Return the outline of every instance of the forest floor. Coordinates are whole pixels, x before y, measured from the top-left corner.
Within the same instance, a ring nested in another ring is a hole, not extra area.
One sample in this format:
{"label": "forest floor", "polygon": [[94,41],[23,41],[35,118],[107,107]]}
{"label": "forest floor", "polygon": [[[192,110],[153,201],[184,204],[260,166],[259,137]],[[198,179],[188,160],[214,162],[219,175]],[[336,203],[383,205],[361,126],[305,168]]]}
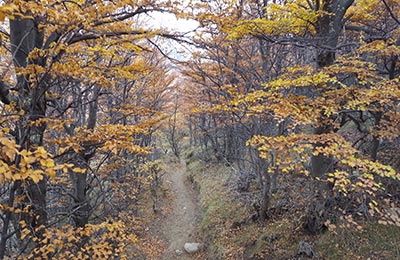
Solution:
{"label": "forest floor", "polygon": [[[318,235],[311,235],[304,231],[303,226],[304,209],[307,204],[304,196],[310,192],[306,182],[306,177],[301,175],[296,176],[282,175],[279,179],[279,190],[272,196],[269,212],[269,218],[264,222],[252,218],[255,211],[252,203],[256,195],[260,191],[254,180],[251,184],[247,192],[239,192],[237,186],[237,176],[231,167],[215,162],[204,162],[193,156],[187,160],[187,173],[198,189],[202,214],[201,227],[202,235],[207,237],[208,250],[207,255],[209,259],[237,260],[260,260],[264,259],[279,260],[298,260],[302,259],[329,260],[356,259],[361,260],[400,260],[400,227],[379,224],[375,221],[365,222],[360,222],[363,229],[359,230],[345,222],[338,220],[337,224],[332,232],[328,231]],[[312,256],[308,257],[304,247],[312,251]]]}
{"label": "forest floor", "polygon": [[[188,156],[186,163],[171,162],[171,159],[164,159],[163,166],[165,170],[158,193],[157,213],[153,212],[152,193],[147,189],[138,200],[138,211],[139,223],[137,231],[139,239],[138,243],[128,250],[128,259],[139,260],[176,260],[199,259],[248,260],[271,259],[281,260],[322,259],[332,260],[351,259],[391,260],[400,259],[400,249],[398,243],[400,239],[400,227],[380,225],[374,222],[365,222],[361,231],[339,223],[334,231],[312,236],[302,230],[302,218],[306,201],[302,198],[307,191],[304,176],[281,176],[279,190],[271,200],[270,217],[267,221],[261,222],[248,217],[254,215],[254,209],[250,199],[258,192],[257,185],[252,183],[247,193],[237,192],[235,175],[231,168],[216,162],[205,162],[194,156]],[[195,254],[187,254],[183,247],[186,242],[197,242],[207,244],[206,248]],[[301,244],[310,246],[314,256],[307,258],[299,248]]]}
{"label": "forest floor", "polygon": [[[188,259],[199,259],[200,255],[190,255],[185,252],[183,248],[184,244],[187,243],[201,242],[199,237],[198,226],[200,219],[200,209],[197,194],[187,179],[187,175],[185,174],[186,168],[185,164],[179,163],[165,165],[166,173],[164,177],[164,182],[167,186],[171,196],[171,209],[165,218],[160,218],[157,223],[160,228],[163,235],[166,239],[168,243],[168,247],[161,258],[162,260],[179,259],[185,260]],[[177,255],[177,249],[178,253],[180,256]]]}
{"label": "forest floor", "polygon": [[148,209],[142,212],[141,217],[147,220],[146,228],[139,247],[142,252],[142,257],[132,258],[130,259],[186,260],[193,259],[205,259],[204,250],[194,254],[189,254],[184,251],[184,243],[203,243],[199,234],[200,209],[197,191],[193,188],[191,183],[187,180],[186,167],[184,163],[169,162],[164,165],[165,172],[162,178],[162,183],[159,191],[158,198],[157,213],[153,213]]}

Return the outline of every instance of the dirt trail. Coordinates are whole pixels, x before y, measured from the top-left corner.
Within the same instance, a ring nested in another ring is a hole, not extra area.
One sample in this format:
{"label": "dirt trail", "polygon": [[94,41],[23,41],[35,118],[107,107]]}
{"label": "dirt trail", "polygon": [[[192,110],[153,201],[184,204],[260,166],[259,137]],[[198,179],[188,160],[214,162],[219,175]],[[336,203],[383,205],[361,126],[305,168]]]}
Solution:
{"label": "dirt trail", "polygon": [[[163,236],[166,240],[168,246],[160,260],[170,260],[177,259],[181,260],[192,259],[201,259],[198,254],[190,255],[185,252],[184,251],[183,247],[186,242],[201,242],[198,233],[198,227],[200,216],[199,206],[197,197],[190,183],[188,182],[185,174],[186,168],[185,164],[176,164],[173,163],[165,165],[166,174],[164,178],[164,182],[167,186],[170,194],[172,197],[170,208],[170,210],[164,218],[159,220],[158,225]],[[176,250],[180,250],[183,254],[177,255]]]}

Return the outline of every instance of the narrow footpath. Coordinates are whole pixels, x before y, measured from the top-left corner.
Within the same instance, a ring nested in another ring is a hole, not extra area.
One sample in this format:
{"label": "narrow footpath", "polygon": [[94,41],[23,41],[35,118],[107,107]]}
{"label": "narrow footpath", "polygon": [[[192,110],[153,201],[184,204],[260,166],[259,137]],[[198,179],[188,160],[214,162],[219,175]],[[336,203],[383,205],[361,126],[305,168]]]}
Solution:
{"label": "narrow footpath", "polygon": [[186,168],[185,164],[179,163],[171,163],[164,166],[166,173],[163,179],[165,185],[169,191],[169,195],[171,196],[170,205],[164,205],[170,208],[166,214],[162,219],[160,218],[158,223],[162,237],[164,237],[168,246],[160,260],[172,260],[176,259],[180,260],[193,259],[204,259],[203,252],[188,254],[184,249],[185,243],[201,243],[198,230],[200,217],[200,210],[197,195],[191,184],[187,179],[185,174]]}

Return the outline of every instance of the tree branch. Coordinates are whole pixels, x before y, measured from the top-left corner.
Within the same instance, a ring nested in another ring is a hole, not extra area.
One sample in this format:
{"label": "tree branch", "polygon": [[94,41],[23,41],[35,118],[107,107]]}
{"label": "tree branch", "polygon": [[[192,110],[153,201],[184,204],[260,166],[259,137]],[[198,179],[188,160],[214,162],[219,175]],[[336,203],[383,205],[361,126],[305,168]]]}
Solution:
{"label": "tree branch", "polygon": [[145,31],[141,30],[143,31],[128,31],[112,32],[92,33],[91,33],[80,35],[79,34],[72,37],[68,42],[68,44],[73,44],[81,41],[97,39],[101,37],[113,37],[125,35],[137,35],[149,33],[149,31]]}
{"label": "tree branch", "polygon": [[396,22],[397,23],[400,25],[400,21],[399,18],[397,18],[390,7],[386,1],[387,0],[382,0],[382,1],[384,4],[390,15]]}

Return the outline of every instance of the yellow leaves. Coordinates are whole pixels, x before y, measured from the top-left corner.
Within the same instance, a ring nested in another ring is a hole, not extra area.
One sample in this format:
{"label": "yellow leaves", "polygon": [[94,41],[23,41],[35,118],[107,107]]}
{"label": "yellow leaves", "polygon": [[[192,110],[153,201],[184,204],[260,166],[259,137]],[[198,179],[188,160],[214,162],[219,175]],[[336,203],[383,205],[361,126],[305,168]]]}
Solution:
{"label": "yellow leaves", "polygon": [[18,152],[19,156],[21,157],[17,172],[13,176],[13,180],[24,180],[29,179],[36,183],[43,179],[46,171],[54,166],[54,161],[50,158],[50,156],[43,147],[39,147],[33,152],[23,150],[20,152]]}
{"label": "yellow leaves", "polygon": [[29,178],[35,183],[37,183],[41,180],[43,179],[43,171],[41,170],[35,170],[29,174]]}
{"label": "yellow leaves", "polygon": [[[24,150],[18,151],[18,145],[16,145],[15,141],[4,136],[3,137],[0,132],[0,183],[5,183],[5,182],[21,180],[21,181],[30,180],[36,183],[44,179],[45,174],[53,179],[56,175],[57,170],[61,170],[65,171],[73,165],[70,164],[64,164],[56,165],[51,154],[48,153],[44,147],[40,146],[30,151]],[[18,164],[15,166],[15,160],[18,160]]]}
{"label": "yellow leaves", "polygon": [[26,238],[30,233],[30,230],[27,228],[23,228],[21,234],[21,238],[22,240]]}
{"label": "yellow leaves", "polygon": [[7,182],[7,181],[12,179],[13,177],[12,171],[9,166],[9,165],[4,162],[0,160],[0,183],[2,183]]}
{"label": "yellow leaves", "polygon": [[316,30],[314,25],[320,15],[328,15],[320,10],[316,11],[310,8],[305,8],[306,5],[300,1],[293,1],[293,2],[282,4],[278,4],[270,3],[265,9],[265,16],[268,18],[260,18],[252,20],[246,20],[239,22],[237,26],[231,31],[228,39],[236,39],[244,37],[246,35],[283,35],[290,34],[303,35],[307,33],[315,34]]}
{"label": "yellow leaves", "polygon": [[122,80],[124,79],[129,80],[136,80],[142,77],[149,71],[150,67],[148,67],[146,63],[142,60],[138,59],[135,62],[129,65],[123,66],[116,66],[110,70],[110,74],[117,79]]}
{"label": "yellow leaves", "polygon": [[259,156],[271,162],[267,172],[270,173],[283,172],[281,173],[300,172],[306,174],[308,173],[304,167],[304,163],[308,160],[308,151],[313,147],[308,143],[306,135],[300,135],[292,134],[288,136],[267,137],[265,136],[253,136],[253,138],[247,142],[247,145],[255,146],[259,152]]}
{"label": "yellow leaves", "polygon": [[86,171],[86,169],[76,168],[72,168],[72,171],[78,173],[84,174]]}
{"label": "yellow leaves", "polygon": [[333,182],[334,186],[334,188],[345,195],[347,195],[347,193],[350,188],[351,180],[347,177],[349,177],[349,173],[345,171],[338,171],[338,170],[333,173],[329,174],[330,178],[328,178],[328,181]]}
{"label": "yellow leaves", "polygon": [[[396,111],[398,97],[400,96],[400,88],[398,88],[398,79],[387,79],[382,77],[374,64],[356,57],[343,57],[338,59],[336,64],[315,72],[311,66],[302,67],[298,66],[287,68],[287,72],[263,85],[264,89],[248,93],[244,95],[239,93],[227,99],[218,100],[218,104],[214,106],[213,112],[218,111],[234,113],[243,113],[247,116],[258,115],[271,115],[279,122],[286,120],[290,122],[288,128],[294,128],[301,125],[312,125],[317,126],[322,123],[327,124],[334,124],[333,119],[338,117],[342,111],[352,110],[359,111],[375,111],[380,112],[384,106],[387,111]],[[382,121],[380,128],[388,128],[378,134],[383,137],[395,136],[398,115],[392,117],[388,120]],[[326,122],[321,122],[320,118],[322,114]],[[349,77],[354,79],[350,85]]]}
{"label": "yellow leaves", "polygon": [[[149,69],[148,65],[139,56],[128,63],[123,59],[125,56],[120,53],[126,53],[130,49],[123,49],[118,45],[118,41],[113,41],[105,38],[104,41],[99,41],[96,45],[88,46],[78,43],[74,45],[67,45],[59,44],[54,50],[50,50],[48,55],[54,56],[63,51],[63,59],[53,64],[50,72],[54,78],[62,76],[80,80],[85,84],[96,84],[106,88],[113,86],[117,83],[126,80],[136,80],[146,74]],[[123,66],[118,64],[125,64]]]}
{"label": "yellow leaves", "polygon": [[[391,39],[362,43],[360,48],[346,55],[338,51],[336,56],[341,56],[334,65],[317,70],[310,66],[286,68],[286,73],[272,72],[261,90],[259,82],[248,84],[259,90],[250,93],[239,91],[234,92],[228,88],[220,90],[217,86],[213,87],[213,82],[193,76],[194,81],[206,85],[205,92],[214,95],[210,99],[209,104],[197,103],[196,112],[204,114],[211,111],[217,120],[231,119],[238,123],[241,118],[263,120],[272,120],[285,123],[285,136],[259,136],[254,136],[246,143],[257,148],[259,156],[269,162],[271,166],[264,170],[269,173],[288,173],[297,165],[306,169],[304,161],[313,156],[323,156],[332,158],[332,174],[320,179],[332,183],[335,190],[347,195],[374,197],[383,189],[378,180],[385,178],[399,178],[398,173],[389,167],[363,158],[362,152],[355,149],[350,142],[345,140],[338,134],[291,134],[314,130],[321,126],[325,127],[323,131],[336,131],[349,117],[360,113],[360,117],[371,118],[378,112],[384,112],[384,119],[374,119],[380,124],[373,129],[372,136],[382,138],[396,137],[399,133],[399,79],[387,79],[385,64],[389,64],[400,56],[400,48],[393,42],[398,38],[397,31]],[[238,40],[238,44],[250,42],[256,42],[243,37],[250,35],[263,36],[270,42],[268,49],[272,54],[283,55],[274,49],[282,38],[275,36],[286,36],[295,40],[299,34],[308,37],[315,32],[313,25],[318,18],[332,14],[309,10],[310,1],[280,1],[276,6],[269,2],[264,14],[265,18],[239,21],[236,27],[229,32],[228,40]],[[388,14],[381,1],[375,0],[363,0],[355,2],[345,19],[360,19],[361,27],[373,28],[377,24],[385,25],[388,21],[382,21]],[[222,68],[237,66],[246,75],[253,75],[247,71],[260,66],[263,56],[255,60],[254,67],[229,64],[233,52],[240,60],[245,57],[239,48],[221,48],[227,51],[213,64],[206,64],[215,71],[210,72],[202,67],[199,73],[217,79],[215,65],[219,62]],[[374,19],[380,21],[369,26],[365,22],[371,12],[375,13]],[[370,132],[374,120],[368,118],[366,132]],[[303,63],[288,55],[287,63]],[[356,36],[347,30],[342,33],[354,40]],[[381,17],[376,16],[382,9],[386,11],[386,15]],[[223,125],[216,121],[216,127]]]}
{"label": "yellow leaves", "polygon": [[[15,214],[19,214],[23,213],[25,214],[29,214],[30,212],[29,206],[22,207],[18,206],[11,207],[7,204],[0,204],[0,210],[3,212],[7,212],[5,211],[11,212]],[[21,230],[22,230],[26,228],[26,224],[24,221],[20,221]],[[16,202],[13,204],[17,205],[18,204],[17,201],[20,201],[23,196],[21,196],[16,198]],[[24,233],[23,231],[22,233]]]}
{"label": "yellow leaves", "polygon": [[141,125],[129,125],[111,124],[99,125],[94,130],[82,129],[77,128],[75,136],[69,136],[56,140],[56,145],[57,143],[60,147],[57,154],[62,154],[69,151],[70,149],[77,153],[85,149],[81,144],[91,145],[98,147],[97,151],[106,153],[111,152],[115,154],[122,150],[126,150],[135,153],[145,154],[149,152],[149,148],[147,148],[132,144],[135,142],[135,136],[139,134],[145,134],[148,128],[155,124],[157,121],[148,120],[148,121]]}
{"label": "yellow leaves", "polygon": [[2,183],[7,182],[14,179],[13,172],[14,174],[15,168],[11,163],[15,158],[18,152],[18,146],[13,139],[11,139],[4,134],[0,130],[0,182]]}
{"label": "yellow leaves", "polygon": [[[123,221],[110,221],[112,220],[96,224],[89,224],[82,228],[75,228],[69,225],[57,228],[47,228],[44,232],[42,239],[39,242],[41,243],[41,247],[34,250],[29,257],[47,256],[50,255],[54,258],[61,259],[69,259],[78,257],[80,259],[123,259],[127,257],[123,254],[125,245],[137,242],[137,237],[133,234],[127,232],[128,229]],[[23,228],[23,239],[33,235],[29,228]],[[84,246],[75,246],[83,240],[85,241]]]}
{"label": "yellow leaves", "polygon": [[329,70],[316,72],[309,66],[301,67],[296,66],[288,68],[286,73],[283,73],[280,77],[275,80],[268,82],[265,86],[266,89],[276,91],[286,89],[295,88],[316,87],[320,87],[327,88],[328,84],[332,84],[337,82],[336,76],[332,75]]}
{"label": "yellow leaves", "polygon": [[3,136],[0,131],[0,150],[1,158],[3,158],[7,160],[13,160],[18,148],[18,147],[14,140],[4,136]]}
{"label": "yellow leaves", "polygon": [[359,53],[362,55],[372,55],[381,62],[385,62],[386,59],[391,59],[400,55],[400,47],[396,43],[395,45],[396,38],[390,38],[384,41],[382,40],[377,40],[367,43],[363,43],[357,51]]}
{"label": "yellow leaves", "polygon": [[55,165],[53,160],[51,159],[48,159],[44,160],[40,160],[41,165],[46,168],[50,168],[55,166],[53,165]]}
{"label": "yellow leaves", "polygon": [[14,5],[10,4],[7,4],[0,6],[0,21],[2,22],[7,18],[13,19],[16,14],[16,9]]}
{"label": "yellow leaves", "polygon": [[70,147],[68,146],[66,147],[60,147],[58,150],[58,155],[61,155],[70,149]]}
{"label": "yellow leaves", "polygon": [[138,241],[138,237],[137,236],[133,234],[129,234],[127,237],[130,243],[137,243]]}
{"label": "yellow leaves", "polygon": [[[80,6],[73,2],[62,3],[57,1],[52,4],[46,2],[25,1],[20,9],[27,10],[34,16],[46,17],[46,19],[41,19],[40,28],[46,31],[46,35],[56,32],[65,36],[61,37],[59,42],[52,42],[46,50],[37,48],[29,53],[29,59],[59,57],[51,65],[51,69],[31,64],[19,71],[19,75],[25,75],[32,81],[38,81],[45,71],[51,78],[69,77],[75,80],[80,80],[85,84],[97,84],[103,87],[109,87],[124,80],[135,80],[140,78],[148,69],[146,62],[141,61],[139,56],[132,58],[133,62],[127,62],[125,54],[140,54],[145,48],[138,43],[144,38],[156,36],[156,33],[136,28],[132,34],[126,33],[133,30],[135,22],[130,19],[123,21],[118,19],[119,15],[124,16],[122,9],[116,10],[117,6],[125,6],[127,1],[120,1],[108,2],[96,1],[96,4]],[[73,38],[88,34],[101,40],[88,44],[78,42],[71,45],[69,41]],[[118,31],[124,36],[118,37],[105,37],[106,33],[119,35]]]}
{"label": "yellow leaves", "polygon": [[41,146],[37,148],[35,152],[35,154],[37,157],[44,158],[42,159],[48,158],[48,154],[46,150],[45,151],[44,147]]}
{"label": "yellow leaves", "polygon": [[157,178],[159,178],[161,174],[164,170],[162,166],[160,165],[161,161],[160,160],[157,160],[153,161],[148,161],[140,165],[139,170],[144,178],[145,182],[150,182],[150,185],[152,185],[154,180]]}
{"label": "yellow leaves", "polygon": [[[122,221],[109,221],[96,224],[89,224],[82,228],[76,229],[74,230],[72,226],[66,226],[60,229],[55,228],[46,230],[46,236],[42,241],[43,247],[46,249],[42,252],[45,254],[49,252],[54,248],[57,250],[55,252],[58,259],[62,259],[68,256],[69,253],[80,256],[80,259],[113,259],[118,257],[122,258],[124,257],[123,250],[127,244],[136,242],[135,236],[133,234],[129,234],[125,225]],[[87,242],[81,247],[76,247],[76,243],[83,239]]]}
{"label": "yellow leaves", "polygon": [[353,21],[362,23],[367,21],[376,20],[376,18],[373,14],[378,8],[379,4],[381,4],[381,1],[377,0],[357,0],[359,1],[355,1],[355,5],[352,5],[348,10],[346,14],[346,16],[351,18],[352,20]]}
{"label": "yellow leaves", "polygon": [[[312,153],[314,156],[321,155],[327,157],[331,157],[339,163],[336,167],[341,168],[331,173],[329,173],[324,181],[330,182],[334,184],[334,189],[346,195],[352,192],[369,194],[372,197],[376,195],[378,191],[384,188],[378,181],[378,177],[382,177],[396,179],[400,179],[400,173],[398,173],[391,167],[378,162],[374,162],[364,158],[359,158],[359,151],[353,148],[352,145],[339,135],[334,133],[317,135],[309,134],[291,134],[287,136],[268,137],[266,136],[255,136],[246,143],[256,147],[259,152],[259,156],[270,161],[272,165],[267,171],[272,173],[276,171],[273,167],[278,167],[280,172],[287,173],[293,170],[302,171],[306,160],[302,160],[303,156]],[[319,145],[313,148],[314,144]]]}

